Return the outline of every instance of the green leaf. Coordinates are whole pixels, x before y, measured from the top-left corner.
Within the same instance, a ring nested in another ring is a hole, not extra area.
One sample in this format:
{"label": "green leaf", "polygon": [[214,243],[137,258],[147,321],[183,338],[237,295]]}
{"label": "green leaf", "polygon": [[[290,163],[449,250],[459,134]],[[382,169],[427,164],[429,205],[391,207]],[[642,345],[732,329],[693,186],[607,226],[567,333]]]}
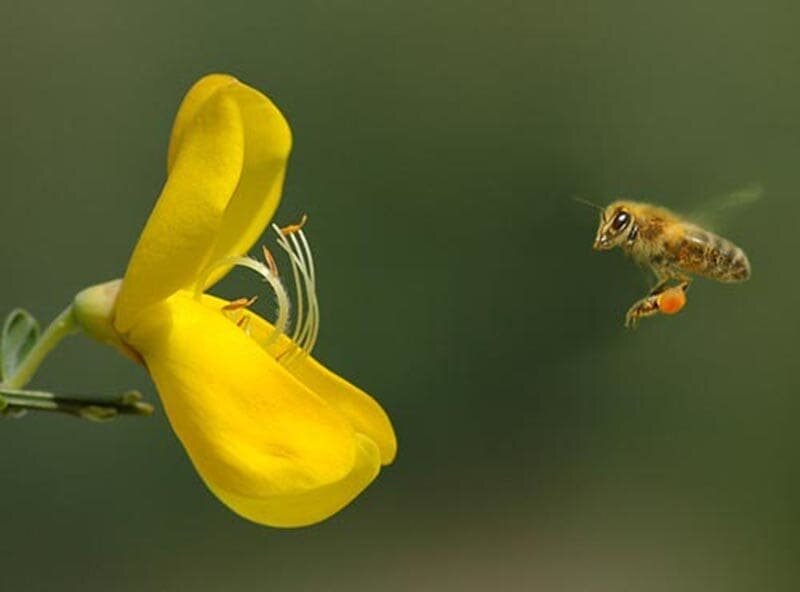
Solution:
{"label": "green leaf", "polygon": [[31,314],[22,309],[15,309],[6,317],[0,337],[0,379],[12,376],[15,370],[28,354],[39,338],[40,332],[39,324]]}

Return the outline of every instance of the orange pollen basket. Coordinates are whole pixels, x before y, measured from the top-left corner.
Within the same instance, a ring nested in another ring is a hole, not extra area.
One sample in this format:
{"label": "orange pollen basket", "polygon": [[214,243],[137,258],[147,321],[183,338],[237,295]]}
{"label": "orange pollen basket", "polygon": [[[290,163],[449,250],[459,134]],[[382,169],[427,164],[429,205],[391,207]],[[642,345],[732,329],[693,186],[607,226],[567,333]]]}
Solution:
{"label": "orange pollen basket", "polygon": [[680,286],[667,290],[658,296],[658,309],[663,314],[676,314],[686,305],[686,295],[684,291]]}

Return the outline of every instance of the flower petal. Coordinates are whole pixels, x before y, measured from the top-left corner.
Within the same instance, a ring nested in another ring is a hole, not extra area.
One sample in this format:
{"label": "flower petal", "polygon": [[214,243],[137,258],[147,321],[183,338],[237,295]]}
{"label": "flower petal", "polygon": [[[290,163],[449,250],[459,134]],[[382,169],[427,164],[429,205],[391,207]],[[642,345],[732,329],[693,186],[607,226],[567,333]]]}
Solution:
{"label": "flower petal", "polygon": [[349,419],[356,432],[364,434],[376,443],[379,449],[382,465],[388,465],[394,461],[397,450],[397,442],[393,427],[388,416],[381,406],[368,394],[324,366],[311,356],[305,356],[289,364],[288,371],[308,388],[319,395]]}
{"label": "flower petal", "polygon": [[227,504],[242,515],[267,524],[298,525],[321,520],[348,503],[373,479],[381,462],[361,436],[356,435],[347,418],[297,380],[216,308],[205,307],[184,290],[143,312],[127,338],[128,344],[143,357],[162,398],[170,423],[206,484]]}
{"label": "flower petal", "polygon": [[[232,255],[244,253],[260,235],[279,203],[291,141],[288,125],[280,112],[265,96],[228,76],[212,75],[201,80],[188,93],[177,116],[170,145],[167,181],[134,251],[126,273],[117,306],[116,328],[123,334],[130,329],[140,311],[183,288],[192,288],[201,280],[208,265]],[[227,268],[218,268],[207,282],[212,283],[227,273]]]}
{"label": "flower petal", "polygon": [[325,519],[342,509],[376,478],[380,468],[380,453],[374,442],[367,437],[357,434],[358,450],[355,463],[350,473],[343,479],[304,493],[289,495],[276,495],[257,498],[251,498],[227,492],[212,484],[208,484],[209,489],[228,507],[241,516],[257,523],[280,527],[294,527],[310,525]]}
{"label": "flower petal", "polygon": [[[384,410],[370,395],[331,371],[310,356],[304,356],[290,362],[286,369],[303,384],[348,418],[356,431],[365,435],[376,443],[381,453],[382,464],[388,465],[395,459],[397,448],[397,441],[390,419]],[[246,312],[250,319],[249,330],[252,337],[260,343],[265,343],[273,330],[273,325],[258,315]],[[282,334],[279,339],[269,347],[270,354],[274,356],[293,347],[291,340]],[[228,302],[204,293],[201,301],[208,306],[219,309]]]}
{"label": "flower petal", "polygon": [[[237,103],[244,124],[245,156],[241,177],[234,196],[226,209],[221,228],[216,238],[209,261],[218,262],[233,256],[240,256],[246,253],[260,237],[279,205],[291,146],[291,132],[282,114],[265,96],[242,83],[229,88],[229,94]],[[230,269],[230,265],[215,268],[201,288],[205,290],[222,278]]]}
{"label": "flower petal", "polygon": [[201,109],[214,94],[225,86],[229,86],[238,83],[237,79],[229,75],[223,74],[211,74],[205,76],[195,83],[186,95],[181,103],[174,122],[170,139],[167,158],[167,173],[171,172],[181,148],[182,143],[186,132],[190,127]]}

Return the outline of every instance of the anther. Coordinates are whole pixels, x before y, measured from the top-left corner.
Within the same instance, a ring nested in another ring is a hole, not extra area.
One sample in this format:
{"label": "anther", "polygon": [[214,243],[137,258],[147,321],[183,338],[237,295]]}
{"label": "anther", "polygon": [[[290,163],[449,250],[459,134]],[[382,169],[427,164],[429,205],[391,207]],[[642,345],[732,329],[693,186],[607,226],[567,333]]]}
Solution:
{"label": "anther", "polygon": [[267,247],[264,244],[262,247],[262,251],[264,259],[269,269],[276,277],[279,275],[277,265],[275,261],[273,256]]}
{"label": "anther", "polygon": [[255,295],[248,299],[243,297],[232,301],[222,307],[222,311],[233,311],[250,308],[257,300],[259,296]]}
{"label": "anther", "polygon": [[279,229],[281,234],[285,236],[296,233],[302,229],[306,223],[308,218],[306,214],[303,214],[300,221],[297,223],[288,225]]}

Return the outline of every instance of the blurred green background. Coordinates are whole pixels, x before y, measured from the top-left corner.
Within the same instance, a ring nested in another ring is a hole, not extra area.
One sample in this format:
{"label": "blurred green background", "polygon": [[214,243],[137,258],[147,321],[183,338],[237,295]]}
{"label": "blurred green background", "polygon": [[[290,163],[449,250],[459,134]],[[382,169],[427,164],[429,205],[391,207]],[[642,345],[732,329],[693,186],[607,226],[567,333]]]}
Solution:
{"label": "blurred green background", "polygon": [[[800,581],[797,350],[799,338],[797,255],[800,251],[800,9],[795,1],[606,2],[418,1],[162,2],[4,0],[0,6],[2,276],[0,312],[21,305],[48,321],[84,286],[119,276],[163,182],[167,137],[179,101],[194,80],[211,71],[229,72],[267,93],[283,110],[294,130],[295,146],[278,221],[287,223],[306,211],[319,269],[323,322],[317,357],[376,396],[390,413],[400,437],[400,456],[356,502],[321,526],[291,531],[265,529],[238,519],[205,490],[161,412],[149,420],[130,419],[99,425],[44,414],[0,422],[0,586],[4,590],[342,590],[751,591],[796,590]],[[636,333],[622,329],[625,308],[646,290],[648,279],[620,254],[591,252],[597,214],[571,200],[575,194],[604,203],[617,196],[650,199],[684,212],[755,181],[766,188],[760,203],[725,218],[721,231],[748,250],[754,279],[740,287],[697,281],[686,310],[675,318],[647,320]],[[77,336],[50,357],[33,384],[78,393],[115,393],[132,386],[158,401],[145,371],[95,343]],[[221,288],[230,297],[253,291],[256,279],[242,273]]]}

